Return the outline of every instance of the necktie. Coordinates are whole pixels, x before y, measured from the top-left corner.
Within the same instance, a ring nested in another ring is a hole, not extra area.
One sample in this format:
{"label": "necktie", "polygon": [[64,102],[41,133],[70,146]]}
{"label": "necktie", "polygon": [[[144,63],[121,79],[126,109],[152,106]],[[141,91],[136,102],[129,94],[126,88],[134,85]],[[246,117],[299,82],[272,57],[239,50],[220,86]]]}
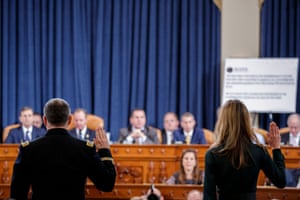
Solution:
{"label": "necktie", "polygon": [[31,133],[27,130],[25,134],[25,136],[24,140],[26,141],[30,141],[30,137],[29,133]]}
{"label": "necktie", "polygon": [[191,140],[190,134],[187,134],[185,140],[186,144],[190,144],[190,140]]}
{"label": "necktie", "polygon": [[83,131],[79,130],[79,139],[83,139],[82,136],[82,132]]}

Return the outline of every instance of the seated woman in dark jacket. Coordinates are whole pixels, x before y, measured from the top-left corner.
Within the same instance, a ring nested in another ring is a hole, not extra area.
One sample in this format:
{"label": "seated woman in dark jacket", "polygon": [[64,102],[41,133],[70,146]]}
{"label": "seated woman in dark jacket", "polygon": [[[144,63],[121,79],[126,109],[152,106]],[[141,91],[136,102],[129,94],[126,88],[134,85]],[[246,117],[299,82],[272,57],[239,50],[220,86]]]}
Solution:
{"label": "seated woman in dark jacket", "polygon": [[166,182],[168,184],[202,184],[202,173],[198,166],[198,159],[196,151],[193,149],[187,149],[182,153],[180,161],[180,170],[172,175]]}

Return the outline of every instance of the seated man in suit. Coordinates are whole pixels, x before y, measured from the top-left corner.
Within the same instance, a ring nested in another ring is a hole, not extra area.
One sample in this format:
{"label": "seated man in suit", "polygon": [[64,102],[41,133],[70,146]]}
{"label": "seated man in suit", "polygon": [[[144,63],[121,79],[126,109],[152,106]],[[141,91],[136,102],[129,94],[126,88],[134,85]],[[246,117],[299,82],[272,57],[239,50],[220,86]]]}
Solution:
{"label": "seated man in suit", "polygon": [[77,108],[74,112],[73,115],[75,124],[75,128],[71,130],[70,129],[70,134],[74,137],[76,137],[82,140],[84,140],[93,141],[93,140],[96,136],[96,135],[95,131],[88,128],[87,127],[87,113],[85,109],[81,108]]}
{"label": "seated man in suit", "polygon": [[134,109],[131,113],[129,120],[130,123],[129,127],[125,128],[121,128],[119,134],[118,143],[129,144],[159,144],[159,140],[155,129],[153,128],[146,127],[146,115],[144,110],[140,109]]}
{"label": "seated man in suit", "polygon": [[42,117],[40,113],[36,112],[34,112],[33,115],[33,126],[37,127],[38,128],[43,128],[45,129],[45,127],[44,127]]}
{"label": "seated man in suit", "polygon": [[173,136],[173,132],[179,128],[179,121],[177,116],[176,113],[172,112],[167,112],[164,116],[164,121],[163,119],[164,127],[161,132],[162,134],[162,144],[172,144],[174,143]]}
{"label": "seated man in suit", "polygon": [[[289,115],[287,122],[287,123],[289,129],[289,133],[282,134],[281,136],[281,140],[285,145],[296,146],[300,146],[300,115],[295,113]],[[287,185],[285,186],[292,187],[296,187],[298,183],[300,186],[300,169],[286,169],[286,177]]]}
{"label": "seated man in suit", "polygon": [[8,134],[8,135],[4,143],[20,143],[33,140],[39,137],[41,137],[45,135],[46,134],[46,130],[45,129],[37,128],[33,126],[33,109],[29,107],[23,107],[20,112],[19,117],[19,121],[21,122],[21,126],[17,128],[12,129]]}
{"label": "seated man in suit", "polygon": [[195,128],[196,124],[196,122],[193,114],[189,112],[185,112],[181,117],[181,121],[180,122],[181,128],[175,131],[174,132],[174,143],[176,144],[180,143],[181,144],[207,144],[204,134],[203,130],[199,128]]}

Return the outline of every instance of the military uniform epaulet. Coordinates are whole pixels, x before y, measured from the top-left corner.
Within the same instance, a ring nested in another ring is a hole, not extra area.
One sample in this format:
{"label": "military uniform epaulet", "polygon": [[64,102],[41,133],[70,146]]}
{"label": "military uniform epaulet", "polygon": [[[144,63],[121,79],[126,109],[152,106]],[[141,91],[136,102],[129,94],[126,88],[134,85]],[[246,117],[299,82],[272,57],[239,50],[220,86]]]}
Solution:
{"label": "military uniform epaulet", "polygon": [[21,142],[21,146],[24,147],[28,146],[30,144],[29,141],[23,141],[25,142]]}
{"label": "military uniform epaulet", "polygon": [[90,147],[93,147],[94,146],[94,142],[92,141],[87,140],[86,145]]}

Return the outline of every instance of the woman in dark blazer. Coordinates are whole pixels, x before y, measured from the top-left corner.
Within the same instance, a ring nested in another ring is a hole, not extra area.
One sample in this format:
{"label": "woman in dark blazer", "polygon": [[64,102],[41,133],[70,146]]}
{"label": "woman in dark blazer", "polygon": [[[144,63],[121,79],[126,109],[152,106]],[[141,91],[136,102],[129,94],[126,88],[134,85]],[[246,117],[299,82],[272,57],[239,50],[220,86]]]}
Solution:
{"label": "woman in dark blazer", "polygon": [[[270,122],[269,143],[272,149],[273,161],[266,149],[258,143],[256,136],[252,129],[251,124],[250,115],[245,105],[240,100],[229,100],[221,109],[219,118],[216,124],[215,132],[217,138],[215,144],[206,152],[205,160],[204,200],[256,200],[256,186],[260,168],[276,187],[282,188],[286,186],[285,173],[285,168],[284,157],[280,149],[280,143],[281,141],[278,127],[274,122]],[[255,141],[255,145],[252,141]]]}

